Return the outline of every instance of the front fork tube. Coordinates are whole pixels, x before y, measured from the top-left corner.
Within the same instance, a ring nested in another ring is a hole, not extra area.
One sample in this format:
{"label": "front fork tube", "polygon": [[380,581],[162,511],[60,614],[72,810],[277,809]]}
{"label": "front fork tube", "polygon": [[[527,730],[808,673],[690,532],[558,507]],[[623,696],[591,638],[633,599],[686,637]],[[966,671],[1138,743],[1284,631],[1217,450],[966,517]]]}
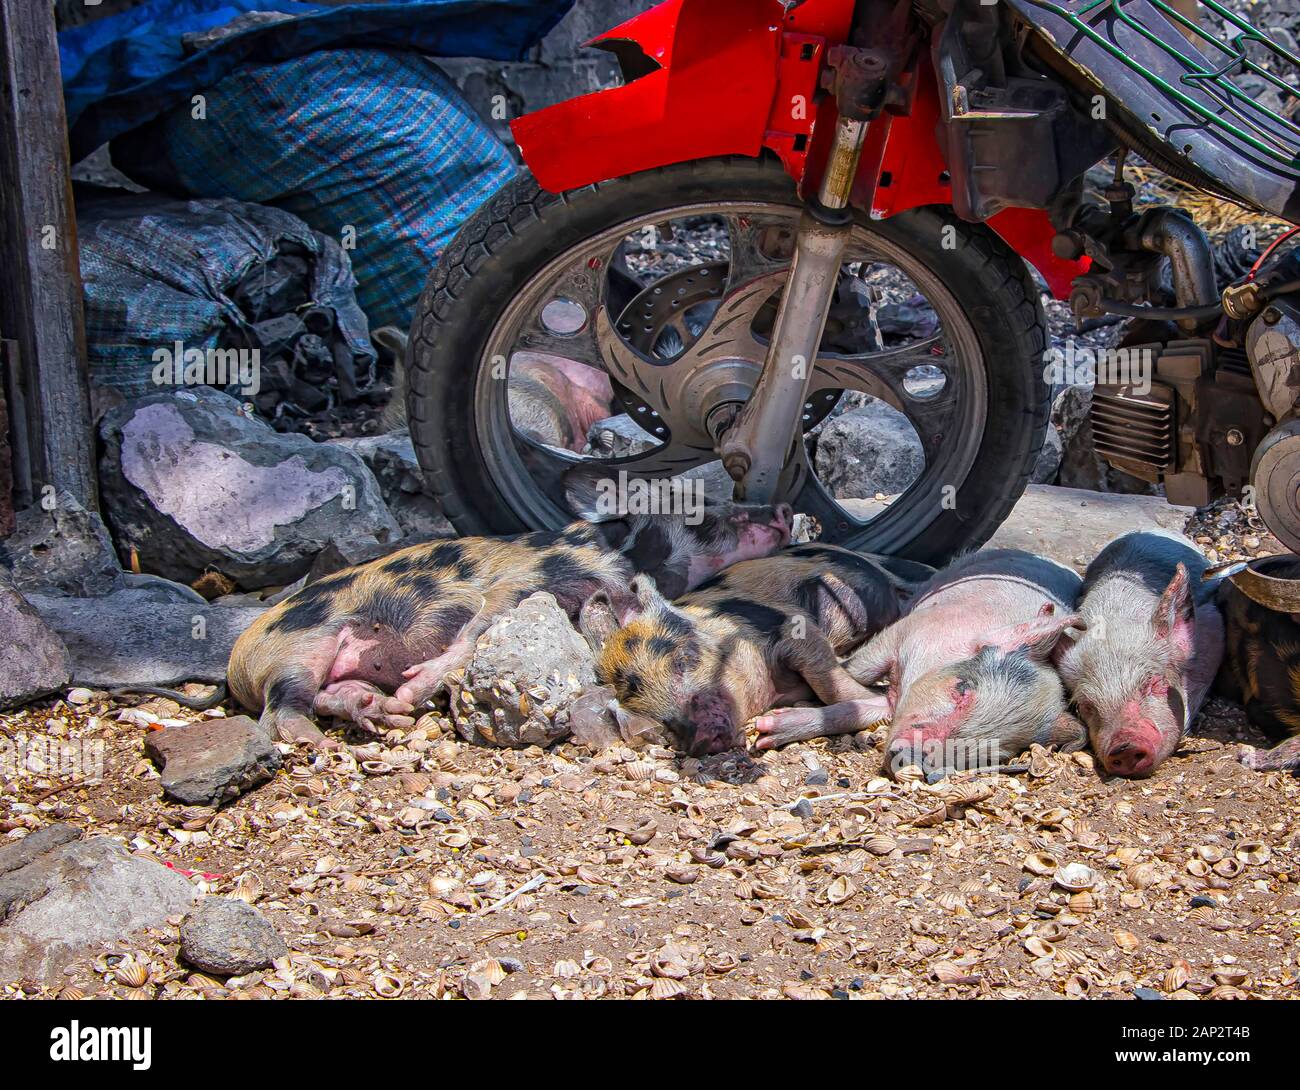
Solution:
{"label": "front fork tube", "polygon": [[840,118],[826,169],[816,200],[810,202],[801,219],[794,254],[762,371],[751,395],[721,436],[718,448],[724,467],[735,482],[735,499],[748,503],[772,503],[787,497],[779,495],[783,472],[799,437],[804,405],[853,222],[849,200],[866,132],[866,123]]}

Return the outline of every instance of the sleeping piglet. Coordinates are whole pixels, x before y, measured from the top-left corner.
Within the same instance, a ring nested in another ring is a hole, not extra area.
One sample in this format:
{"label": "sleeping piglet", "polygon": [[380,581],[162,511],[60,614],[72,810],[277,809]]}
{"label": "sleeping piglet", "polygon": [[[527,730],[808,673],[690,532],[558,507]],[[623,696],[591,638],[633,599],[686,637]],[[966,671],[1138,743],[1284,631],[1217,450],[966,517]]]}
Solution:
{"label": "sleeping piglet", "polygon": [[845,663],[849,675],[864,685],[888,679],[888,697],[851,701],[824,708],[798,708],[774,712],[757,720],[762,749],[817,735],[858,731],[891,719],[884,769],[893,775],[905,766],[919,765],[932,780],[952,770],[999,766],[1034,743],[1079,748],[1084,744],[1083,726],[1067,712],[1063,686],[1052,665],[1052,656],[1067,629],[1083,625],[1074,608],[1081,581],[1076,573],[1050,560],[1017,550],[998,549],[971,554],[957,560],[919,588],[904,617],[876,636]]}
{"label": "sleeping piglet", "polygon": [[1148,777],[1175,749],[1206,696],[1224,654],[1223,622],[1215,604],[1216,584],[1201,582],[1206,560],[1185,537],[1161,531],[1130,532],[1107,545],[1086,570],[1080,608],[1088,630],[1064,643],[1058,667],[1088,730],[1092,747],[1107,773],[1129,777]]}

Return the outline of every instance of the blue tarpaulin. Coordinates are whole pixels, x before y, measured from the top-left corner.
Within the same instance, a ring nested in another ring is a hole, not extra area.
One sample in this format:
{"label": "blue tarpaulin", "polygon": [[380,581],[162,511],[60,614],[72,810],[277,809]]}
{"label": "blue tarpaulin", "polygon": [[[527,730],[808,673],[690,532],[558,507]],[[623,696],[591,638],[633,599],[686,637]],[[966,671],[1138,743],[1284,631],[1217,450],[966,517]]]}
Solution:
{"label": "blue tarpaulin", "polygon": [[[575,0],[398,0],[375,3],[321,3],[304,0],[151,0],[137,8],[59,33],[59,47],[74,162],[106,142],[164,113],[244,65],[274,63],[323,49],[356,46],[408,49],[435,56],[475,56],[498,60],[517,60],[567,13]],[[185,35],[218,27],[250,12],[278,12],[295,17],[290,20],[246,30],[188,56],[181,40]]]}

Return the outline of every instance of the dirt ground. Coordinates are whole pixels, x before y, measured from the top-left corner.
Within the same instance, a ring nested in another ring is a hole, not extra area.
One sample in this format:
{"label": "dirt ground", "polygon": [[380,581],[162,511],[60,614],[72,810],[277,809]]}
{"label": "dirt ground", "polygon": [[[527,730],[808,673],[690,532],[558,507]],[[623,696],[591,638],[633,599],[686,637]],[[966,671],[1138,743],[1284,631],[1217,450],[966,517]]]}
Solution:
{"label": "dirt ground", "polygon": [[[94,699],[77,707],[60,700],[0,718],[0,733],[103,740],[107,771],[103,784],[58,790],[59,781],[32,776],[0,785],[0,833],[57,821],[126,839],[136,851],[190,871],[209,891],[252,899],[277,927],[293,951],[281,968],[222,982],[191,971],[177,961],[176,927],[88,953],[73,966],[63,989],[10,983],[4,994],[141,997],[777,997],[807,998],[1132,996],[1177,998],[1300,997],[1300,778],[1247,772],[1234,757],[1241,740],[1256,742],[1238,709],[1215,700],[1181,750],[1145,783],[1102,779],[1087,754],[1032,753],[1025,773],[898,783],[879,778],[879,735],[819,741],[756,758],[735,754],[699,761],[665,751],[491,750],[462,744],[430,715],[410,734],[331,755],[293,751],[275,780],[215,812],[165,803],[141,744],[150,720],[195,717],[157,698],[135,707]],[[144,988],[126,988],[111,972],[118,956],[130,952],[151,971]]]}

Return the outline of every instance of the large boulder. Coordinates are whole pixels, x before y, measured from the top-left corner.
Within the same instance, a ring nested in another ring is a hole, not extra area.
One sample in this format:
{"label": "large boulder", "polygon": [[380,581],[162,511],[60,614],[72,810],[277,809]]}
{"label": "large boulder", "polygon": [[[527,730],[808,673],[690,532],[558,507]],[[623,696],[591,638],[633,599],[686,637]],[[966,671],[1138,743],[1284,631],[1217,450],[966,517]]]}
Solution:
{"label": "large boulder", "polygon": [[38,611],[0,575],[0,709],[17,706],[66,686],[72,674],[72,660],[64,643],[42,618]]}
{"label": "large boulder", "polygon": [[28,980],[54,984],[58,973],[86,946],[102,942],[119,942],[143,928],[163,926],[168,916],[187,912],[197,892],[184,877],[152,860],[131,855],[119,842],[102,836],[78,841],[76,829],[55,825],[36,831],[18,842],[0,846],[0,981]]}
{"label": "large boulder", "polygon": [[572,704],[596,683],[593,652],[550,594],[542,592],[529,597],[496,620],[479,639],[474,654],[462,677],[453,682],[451,708],[456,729],[466,740],[480,744],[507,746],[546,745],[570,734]]}
{"label": "large boulder", "polygon": [[136,551],[145,570],[189,583],[206,571],[217,570],[247,589],[286,584],[306,573],[314,557],[333,539],[369,536],[382,543],[402,536],[371,472],[357,455],[335,444],[316,444],[303,435],[277,433],[266,423],[245,413],[239,402],[217,390],[201,388],[137,398],[109,412],[100,424],[104,450],[99,468],[103,504],[121,555]]}
{"label": "large boulder", "polygon": [[437,537],[454,536],[455,531],[434,499],[424,490],[422,474],[409,432],[404,429],[380,435],[334,440],[332,444],[354,452],[363,460],[378,482],[384,499],[406,538],[401,544],[412,544]]}
{"label": "large boulder", "polygon": [[836,498],[871,498],[877,494],[894,495],[904,491],[924,471],[925,457],[921,441],[905,415],[879,399],[867,397],[860,406],[833,417],[822,426],[817,439],[815,465],[818,477]]}
{"label": "large boulder", "polygon": [[31,594],[29,600],[41,620],[56,632],[71,654],[71,674],[77,683],[94,688],[111,688],[135,684],[170,686],[189,680],[223,682],[231,648],[242,631],[262,612],[262,607],[208,604],[183,587],[169,587],[160,579],[151,586],[124,587],[100,598],[84,598]]}
{"label": "large boulder", "polygon": [[77,596],[91,596],[108,592],[118,584],[121,568],[108,531],[98,514],[86,510],[67,491],[53,495],[53,506],[33,505],[17,514],[15,533],[0,541],[0,570],[4,570],[16,588],[22,591],[55,590]]}

